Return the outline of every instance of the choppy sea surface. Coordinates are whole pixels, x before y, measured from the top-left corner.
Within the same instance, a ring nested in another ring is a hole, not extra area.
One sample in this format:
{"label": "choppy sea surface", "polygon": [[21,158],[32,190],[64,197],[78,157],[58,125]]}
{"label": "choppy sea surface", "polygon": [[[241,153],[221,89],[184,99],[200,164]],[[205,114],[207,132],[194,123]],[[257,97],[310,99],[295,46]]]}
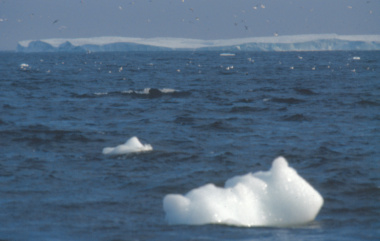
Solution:
{"label": "choppy sea surface", "polygon": [[[0,240],[378,240],[380,234],[380,52],[238,52],[233,56],[220,56],[220,52],[126,52],[81,54],[67,53],[0,53]],[[208,183],[222,186],[226,180],[237,175],[269,169],[274,158],[283,155],[292,167],[324,197],[324,205],[315,221],[301,226],[282,228],[246,228],[223,225],[168,225],[163,208],[163,197],[170,193],[184,194],[193,189]],[[102,155],[102,148],[121,144],[136,135],[142,143],[152,144],[153,152],[113,156]]]}

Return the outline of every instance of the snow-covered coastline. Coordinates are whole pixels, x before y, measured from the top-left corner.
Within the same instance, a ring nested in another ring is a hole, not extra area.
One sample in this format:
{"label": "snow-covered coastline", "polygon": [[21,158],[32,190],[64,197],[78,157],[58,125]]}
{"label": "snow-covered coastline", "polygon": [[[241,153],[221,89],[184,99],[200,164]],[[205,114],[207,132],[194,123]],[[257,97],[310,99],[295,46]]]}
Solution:
{"label": "snow-covered coastline", "polygon": [[348,35],[326,34],[314,34],[312,35],[296,35],[264,37],[242,38],[235,39],[213,40],[190,39],[180,38],[167,38],[163,37],[151,38],[113,37],[112,36],[85,38],[58,38],[35,40],[25,40],[18,43],[17,52],[57,52],[90,51],[94,52],[117,51],[124,51],[179,50],[225,50],[280,51],[301,51],[334,50],[380,50],[380,35]]}

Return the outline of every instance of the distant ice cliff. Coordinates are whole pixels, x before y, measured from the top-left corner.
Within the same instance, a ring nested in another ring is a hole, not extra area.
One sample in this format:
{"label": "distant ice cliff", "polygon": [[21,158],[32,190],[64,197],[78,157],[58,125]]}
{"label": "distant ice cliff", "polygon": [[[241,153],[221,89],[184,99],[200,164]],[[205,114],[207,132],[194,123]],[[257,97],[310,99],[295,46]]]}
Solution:
{"label": "distant ice cliff", "polygon": [[319,34],[317,35],[299,35],[271,37],[261,37],[219,40],[205,40],[177,38],[140,38],[118,37],[99,37],[87,38],[30,40],[20,41],[17,47],[17,52],[95,52],[118,51],[171,51],[175,50],[190,51],[287,51],[317,51],[340,50],[380,50],[380,35],[348,35],[326,34]]}

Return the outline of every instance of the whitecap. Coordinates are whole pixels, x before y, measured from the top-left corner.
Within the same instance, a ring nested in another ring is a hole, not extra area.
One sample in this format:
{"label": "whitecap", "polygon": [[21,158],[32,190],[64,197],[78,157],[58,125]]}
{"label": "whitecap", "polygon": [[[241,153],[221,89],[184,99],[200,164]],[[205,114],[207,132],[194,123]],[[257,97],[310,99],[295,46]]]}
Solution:
{"label": "whitecap", "polygon": [[143,94],[149,94],[151,90],[151,88],[144,88],[144,90],[142,91],[136,91],[136,93]]}
{"label": "whitecap", "polygon": [[106,155],[120,155],[141,152],[150,151],[154,150],[150,144],[142,144],[137,137],[134,136],[128,140],[123,144],[119,145],[115,147],[104,147],[102,153]]}
{"label": "whitecap", "polygon": [[177,90],[168,88],[164,88],[162,89],[158,89],[163,93],[172,93],[177,92]]}
{"label": "whitecap", "polygon": [[135,92],[132,90],[127,90],[125,91],[121,91],[121,93],[126,94],[131,94]]}
{"label": "whitecap", "polygon": [[122,91],[122,93],[129,94],[138,94],[142,95],[159,94],[169,94],[174,93],[179,91],[174,89],[168,88],[157,89],[155,88],[145,88],[142,90],[132,90]]}
{"label": "whitecap", "polygon": [[99,96],[108,95],[108,92],[97,92],[93,94]]}

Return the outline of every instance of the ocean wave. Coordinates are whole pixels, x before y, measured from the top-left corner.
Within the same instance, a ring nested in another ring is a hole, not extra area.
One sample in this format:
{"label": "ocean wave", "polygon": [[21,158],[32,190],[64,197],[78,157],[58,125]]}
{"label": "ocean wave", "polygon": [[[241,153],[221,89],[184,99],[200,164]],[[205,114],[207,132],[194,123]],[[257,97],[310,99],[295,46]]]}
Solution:
{"label": "ocean wave", "polygon": [[380,103],[374,101],[368,100],[362,100],[356,103],[359,105],[364,106],[380,106]]}
{"label": "ocean wave", "polygon": [[104,97],[108,96],[123,95],[135,97],[148,98],[157,98],[165,96],[176,97],[184,97],[188,96],[192,92],[184,91],[180,91],[175,89],[167,88],[160,88],[162,89],[154,88],[145,88],[141,90],[126,90],[122,91],[102,92],[96,92],[92,94],[72,94],[73,97],[84,98]]}
{"label": "ocean wave", "polygon": [[189,116],[179,116],[175,118],[174,122],[178,124],[185,125],[193,125],[195,123],[195,119],[193,117]]}
{"label": "ocean wave", "polygon": [[205,130],[210,131],[208,130],[221,131],[221,130],[228,131],[232,131],[237,128],[234,128],[227,122],[223,120],[216,120],[211,123],[199,125],[194,127],[203,130]]}
{"label": "ocean wave", "polygon": [[317,94],[313,91],[309,89],[303,88],[297,88],[293,89],[299,94],[304,95],[315,95]]}
{"label": "ocean wave", "polygon": [[122,91],[123,94],[127,94],[142,95],[146,95],[150,97],[159,97],[165,94],[170,94],[178,92],[177,90],[173,89],[165,88],[161,89],[153,88],[146,88],[142,90],[132,90]]}
{"label": "ocean wave", "polygon": [[36,147],[50,147],[60,143],[64,145],[71,143],[76,143],[101,142],[104,140],[97,138],[92,138],[93,133],[90,133],[73,129],[74,130],[69,130],[53,128],[40,124],[34,124],[14,129],[10,128],[6,130],[0,130],[0,136],[9,140],[13,142],[21,143],[25,143],[29,146]]}
{"label": "ocean wave", "polygon": [[231,108],[230,113],[243,113],[256,112],[265,111],[269,108],[263,108],[248,106],[236,106]]}
{"label": "ocean wave", "polygon": [[294,98],[290,97],[292,98],[274,98],[270,99],[270,101],[278,103],[291,104],[295,104],[304,103],[305,101],[301,99]]}
{"label": "ocean wave", "polygon": [[301,114],[296,114],[292,115],[287,115],[282,117],[282,120],[285,121],[293,121],[297,122],[310,121],[311,119],[311,118],[305,115]]}

